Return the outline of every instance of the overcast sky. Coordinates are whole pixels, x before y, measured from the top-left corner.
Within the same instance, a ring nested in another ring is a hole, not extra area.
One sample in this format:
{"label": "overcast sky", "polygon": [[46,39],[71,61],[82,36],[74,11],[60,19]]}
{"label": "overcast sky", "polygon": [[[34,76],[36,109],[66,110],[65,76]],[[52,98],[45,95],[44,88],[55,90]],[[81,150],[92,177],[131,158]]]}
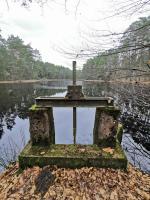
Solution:
{"label": "overcast sky", "polygon": [[[87,45],[87,41],[84,36],[87,34],[87,37],[92,40],[91,33],[97,30],[108,30],[112,32],[121,32],[125,31],[130,24],[141,16],[148,16],[149,12],[137,15],[133,15],[128,17],[123,15],[105,19],[102,19],[106,17],[113,14],[118,6],[117,2],[124,2],[124,0],[117,1],[109,0],[81,0],[78,6],[78,0],[68,0],[65,8],[64,0],[52,0],[42,8],[35,4],[31,4],[29,9],[20,6],[18,3],[12,3],[12,0],[0,0],[0,28],[2,31],[2,36],[6,38],[11,34],[18,36],[26,43],[24,44],[30,43],[33,48],[37,48],[40,52],[42,56],[43,61],[47,61],[52,63],[66,66],[70,67],[73,58],[70,58],[64,54],[60,53],[60,49],[70,50],[74,49],[77,53],[81,51]],[[79,65],[81,66],[85,60],[77,60]]]}

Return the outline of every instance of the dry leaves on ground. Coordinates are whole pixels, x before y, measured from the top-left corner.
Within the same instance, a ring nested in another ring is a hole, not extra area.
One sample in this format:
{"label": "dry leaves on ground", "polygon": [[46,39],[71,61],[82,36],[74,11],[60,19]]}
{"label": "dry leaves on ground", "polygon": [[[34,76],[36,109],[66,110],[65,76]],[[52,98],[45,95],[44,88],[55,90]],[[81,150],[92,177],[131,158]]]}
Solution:
{"label": "dry leaves on ground", "polygon": [[52,168],[48,166],[43,168],[35,167],[26,169],[21,173],[17,176],[18,164],[14,165],[0,175],[0,200],[25,200],[23,199],[32,200],[40,199],[56,200],[54,199],[63,200],[127,200],[150,200],[150,175],[141,172],[130,165],[127,172],[119,170],[109,169],[99,169],[91,167],[89,168],[85,167],[80,169],[68,169],[58,168],[54,167]]}

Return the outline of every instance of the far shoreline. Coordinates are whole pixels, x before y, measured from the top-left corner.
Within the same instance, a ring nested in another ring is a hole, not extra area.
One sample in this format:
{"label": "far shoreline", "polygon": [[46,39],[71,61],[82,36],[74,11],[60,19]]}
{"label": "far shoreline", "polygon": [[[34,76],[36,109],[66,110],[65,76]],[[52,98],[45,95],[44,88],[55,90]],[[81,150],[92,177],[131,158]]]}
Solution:
{"label": "far shoreline", "polygon": [[9,83],[7,84],[11,83],[9,84],[18,83],[31,83],[42,82],[42,83],[50,81],[57,81],[70,80],[71,82],[71,79],[49,79],[41,80],[43,79],[37,80],[33,80],[35,79],[31,80],[10,80],[0,81],[0,84],[5,84]]}
{"label": "far shoreline", "polygon": [[[0,84],[11,84],[18,83],[16,84],[25,83],[44,83],[54,81],[73,81],[70,79],[48,79],[42,80],[44,79],[36,80],[32,79],[34,80],[10,80],[0,81]],[[132,81],[116,80],[107,81],[101,80],[77,80],[80,81],[88,82],[93,83],[91,82],[96,83],[115,83],[113,84],[118,83],[122,83],[126,84],[124,83],[137,84],[150,84],[150,81]]]}

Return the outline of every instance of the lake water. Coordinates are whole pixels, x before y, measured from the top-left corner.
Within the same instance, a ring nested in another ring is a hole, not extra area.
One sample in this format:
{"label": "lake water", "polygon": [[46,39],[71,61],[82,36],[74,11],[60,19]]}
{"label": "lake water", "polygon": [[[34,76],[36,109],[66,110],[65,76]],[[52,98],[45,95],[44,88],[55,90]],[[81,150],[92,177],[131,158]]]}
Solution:
{"label": "lake water", "polygon": [[[119,119],[124,124],[124,132],[122,146],[128,158],[129,162],[146,172],[150,172],[150,95],[149,86],[145,85],[121,83],[116,84],[112,83],[79,82],[83,85],[83,91],[86,96],[109,96],[114,98],[115,102],[121,109],[122,113]],[[0,170],[3,170],[3,165],[7,165],[12,160],[16,160],[19,153],[30,139],[29,128],[28,110],[34,102],[35,97],[47,95],[52,96],[65,96],[67,89],[67,85],[71,83],[70,81],[56,81],[54,82],[49,82],[45,84],[41,83],[9,84],[1,84],[0,87],[0,166]],[[73,144],[72,115],[72,108],[54,108],[54,115],[56,139],[56,144]],[[95,108],[77,108],[77,135],[76,140],[78,144],[93,144],[93,132],[95,113]]]}

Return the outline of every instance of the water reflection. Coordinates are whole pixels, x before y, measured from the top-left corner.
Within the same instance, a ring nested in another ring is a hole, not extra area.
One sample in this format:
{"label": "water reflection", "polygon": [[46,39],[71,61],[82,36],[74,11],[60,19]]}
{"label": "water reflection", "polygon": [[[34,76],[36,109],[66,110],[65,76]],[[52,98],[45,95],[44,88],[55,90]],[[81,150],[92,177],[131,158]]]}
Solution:
{"label": "water reflection", "polygon": [[123,83],[125,84],[118,83],[120,84],[107,83],[109,84],[99,83],[94,84],[88,83],[84,83],[84,93],[88,95],[89,96],[109,96],[114,98],[115,102],[119,106],[122,111],[122,113],[120,117],[120,120],[123,124],[125,133],[129,133],[133,136],[132,137],[136,143],[139,143],[143,145],[146,149],[150,151],[150,92],[149,87],[145,85],[131,84]]}
{"label": "water reflection", "polygon": [[[83,89],[85,96],[110,96],[114,98],[116,103],[120,106],[122,113],[120,120],[124,126],[124,132],[126,133],[123,138],[123,147],[130,161],[137,166],[141,167],[143,170],[148,171],[148,167],[150,164],[150,112],[150,94],[149,87],[144,85],[133,84],[93,83],[83,82]],[[14,139],[18,146],[21,145],[21,135],[20,137],[22,131],[25,136],[24,141],[25,144],[29,139],[29,132],[28,109],[34,102],[34,98],[38,96],[65,96],[67,85],[72,83],[67,81],[61,82],[51,82],[39,84],[8,84],[0,85],[0,149],[3,149],[2,145],[9,146],[8,137],[10,136]],[[54,108],[54,114],[56,138],[56,143],[60,143],[69,144],[73,143],[72,118],[72,108]],[[93,132],[95,113],[95,109],[91,108],[77,108],[77,143],[86,144],[93,144]],[[140,157],[135,158],[142,160],[142,163],[134,160],[133,152],[137,152],[134,154],[139,154],[139,151],[146,152],[146,156],[140,152]],[[125,137],[130,135],[130,139],[129,138]],[[137,164],[140,163],[140,166]]]}
{"label": "water reflection", "polygon": [[38,88],[36,84],[3,84],[5,85],[0,85],[0,138],[1,138],[4,132],[4,126],[6,129],[6,126],[8,130],[12,130],[12,129],[16,123],[15,120],[17,116],[21,119],[27,119],[28,117],[28,110],[34,102],[34,98],[41,95],[43,96],[46,95],[53,95],[57,93],[63,92],[67,89],[58,89],[52,88],[48,90],[47,89],[43,89],[39,87]]}
{"label": "water reflection", "polygon": [[76,143],[79,144],[93,144],[93,132],[95,116],[95,110],[97,109],[93,108],[77,108],[77,130]]}

